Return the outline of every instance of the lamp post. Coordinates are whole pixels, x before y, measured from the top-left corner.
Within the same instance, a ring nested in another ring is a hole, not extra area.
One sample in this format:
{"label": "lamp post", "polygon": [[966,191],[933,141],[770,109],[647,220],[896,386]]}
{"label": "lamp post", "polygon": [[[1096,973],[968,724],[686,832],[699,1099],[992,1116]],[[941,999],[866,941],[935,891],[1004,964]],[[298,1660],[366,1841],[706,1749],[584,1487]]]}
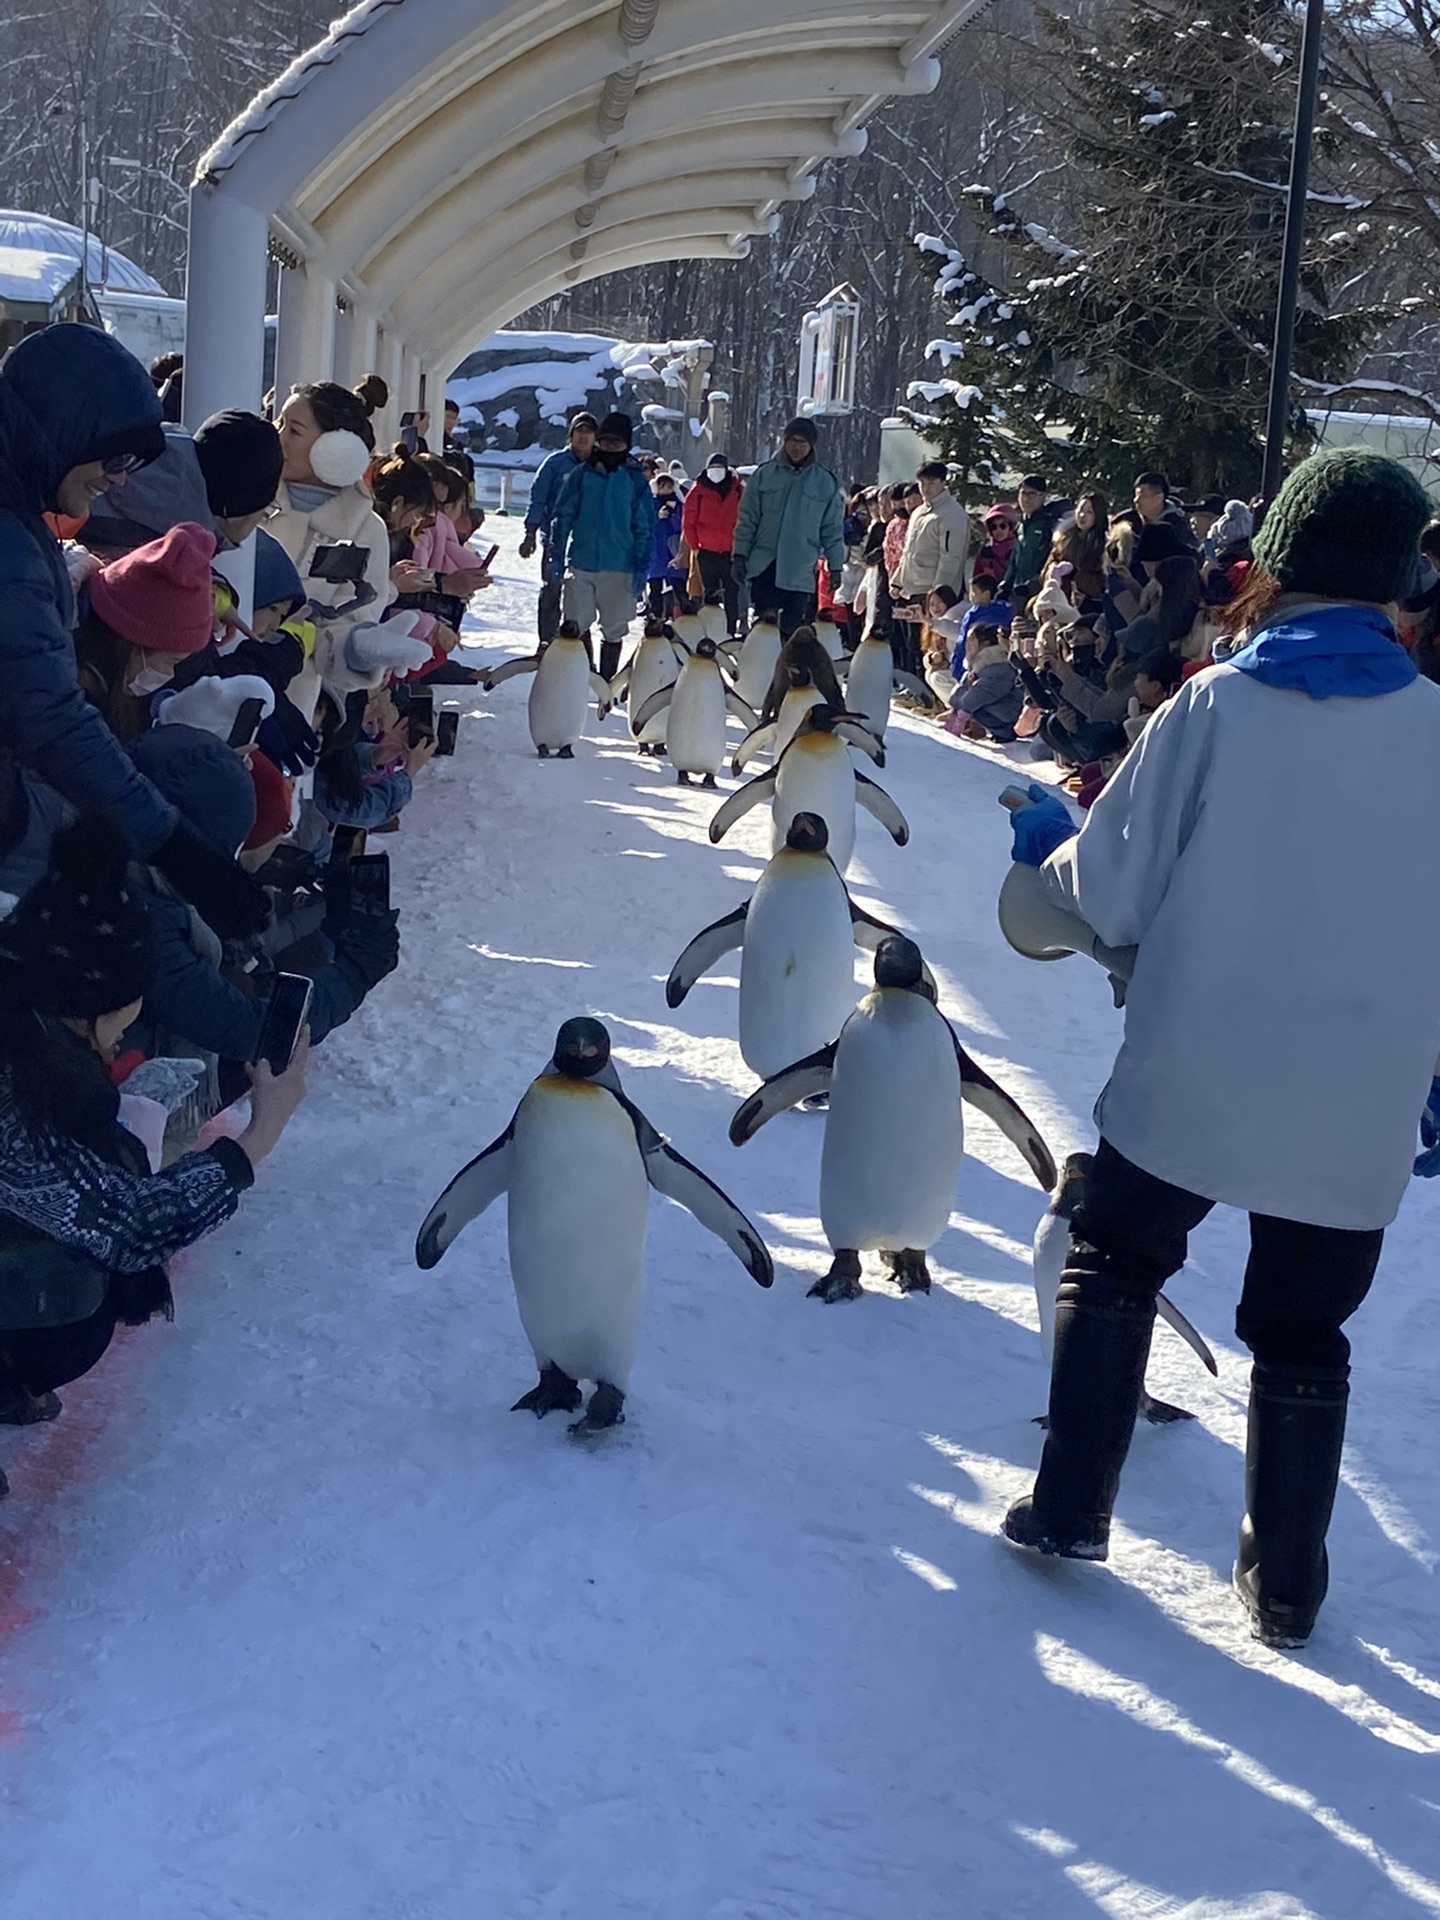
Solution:
{"label": "lamp post", "polygon": [[1324,18],[1324,0],[1306,0],[1274,339],[1261,492],[1267,502],[1275,496],[1282,478],[1300,269],[1306,219],[1309,169],[1317,99],[1321,46]]}

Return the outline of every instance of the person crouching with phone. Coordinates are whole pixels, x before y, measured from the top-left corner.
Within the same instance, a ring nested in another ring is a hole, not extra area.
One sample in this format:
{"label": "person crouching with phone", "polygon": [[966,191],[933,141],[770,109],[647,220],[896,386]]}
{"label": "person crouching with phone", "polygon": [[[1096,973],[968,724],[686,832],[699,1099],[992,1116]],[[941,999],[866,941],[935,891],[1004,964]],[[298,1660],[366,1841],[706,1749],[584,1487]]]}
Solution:
{"label": "person crouching with phone", "polygon": [[136,1018],[155,957],[155,936],[147,908],[126,882],[126,843],[108,822],[88,816],[55,836],[48,870],[0,925],[0,1423],[22,1425],[52,1418],[61,1410],[53,1389],[88,1372],[106,1351],[117,1323],[139,1326],[157,1314],[174,1317],[165,1261],[227,1220],[304,1096],[307,1047],[303,1038],[285,1072],[254,1069],[252,1118],[243,1136],[183,1156],[159,1174],[150,1174],[145,1150],[120,1122],[119,1094],[108,1072],[120,1036]]}

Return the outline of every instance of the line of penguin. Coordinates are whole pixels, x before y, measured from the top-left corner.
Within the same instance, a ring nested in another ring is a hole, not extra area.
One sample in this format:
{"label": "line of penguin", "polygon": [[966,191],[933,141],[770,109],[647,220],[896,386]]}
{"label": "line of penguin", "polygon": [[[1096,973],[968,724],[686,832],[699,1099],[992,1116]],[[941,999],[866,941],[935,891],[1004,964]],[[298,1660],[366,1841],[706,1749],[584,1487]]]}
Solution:
{"label": "line of penguin", "polygon": [[[708,826],[715,845],[751,807],[770,802],[773,853],[749,901],[696,934],[673,964],[665,989],[672,1010],[723,954],[740,949],[739,1048],[761,1084],[733,1116],[728,1137],[740,1147],[773,1117],[798,1106],[825,1111],[818,1208],[833,1262],[809,1293],[830,1304],[861,1295],[861,1252],[875,1252],[904,1293],[929,1291],[928,1252],[947,1228],[963,1156],[963,1103],[986,1115],[1011,1140],[1052,1202],[1037,1231],[1034,1275],[1043,1341],[1052,1322],[1062,1245],[1084,1173],[1073,1155],[1061,1179],[1048,1146],[1020,1107],[969,1055],[938,1006],[935,982],[915,942],[855,904],[843,880],[854,849],[856,804],[865,807],[903,847],[910,830],[894,799],[853,764],[851,748],[883,767],[892,691],[911,677],[897,673],[888,642],[865,639],[849,658],[833,655],[809,626],[783,642],[774,620],[759,620],[739,645],[726,639],[723,610],[711,606],[671,624],[650,620],[629,661],[609,683],[593,672],[587,639],[570,623],[541,651],[488,673],[484,689],[530,671],[529,730],[539,757],[572,758],[593,691],[601,719],[623,698],[640,755],[669,758],[680,784],[716,789],[730,717],[747,729],[730,765],[735,776],[767,749],[773,763],[724,799]],[[705,1174],[674,1151],[623,1091],[602,1023],[582,1016],[561,1025],[550,1061],[528,1088],[503,1132],[452,1179],[419,1228],[416,1262],[432,1269],[465,1226],[506,1193],[510,1274],[540,1377],[512,1411],[583,1413],[569,1431],[585,1439],[620,1425],[639,1333],[649,1187],[677,1202],[727,1245],[762,1288],[773,1285],[773,1261],[758,1229]],[[855,947],[874,953],[874,989],[854,1004]],[[1141,1409],[1153,1420],[1189,1417],[1146,1394]]]}

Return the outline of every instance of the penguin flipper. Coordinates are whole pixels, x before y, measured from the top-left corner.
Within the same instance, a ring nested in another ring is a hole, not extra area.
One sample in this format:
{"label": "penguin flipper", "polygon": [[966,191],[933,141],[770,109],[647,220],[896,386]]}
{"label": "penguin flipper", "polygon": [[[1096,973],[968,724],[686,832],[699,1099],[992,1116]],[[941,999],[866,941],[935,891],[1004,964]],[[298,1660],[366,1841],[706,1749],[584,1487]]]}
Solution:
{"label": "penguin flipper", "polygon": [[770,1288],[774,1277],[772,1258],[756,1228],[713,1181],[657,1135],[654,1147],[644,1150],[644,1164],[648,1181],[655,1190],[683,1207],[705,1228],[725,1243],[760,1286]]}
{"label": "penguin flipper", "polygon": [[834,728],[836,735],[851,745],[866,753],[878,765],[883,766],[885,762],[884,748],[869,727],[860,721],[839,721]]}
{"label": "penguin flipper", "polygon": [[591,690],[595,695],[603,715],[614,702],[616,696],[612,682],[606,681],[601,675],[592,671],[589,677]]}
{"label": "penguin flipper", "polygon": [[632,714],[630,724],[632,733],[638,736],[648,722],[657,717],[670,704],[674,689],[673,684],[659,689],[644,702],[638,712]]}
{"label": "penguin flipper", "polygon": [[751,706],[732,688],[727,685],[725,691],[725,699],[727,710],[731,715],[741,720],[747,730],[747,739],[759,725],[759,719]]}
{"label": "penguin flipper", "polygon": [[886,829],[897,844],[904,847],[909,841],[909,827],[899,807],[885,791],[857,769],[855,773],[857,803],[871,813]]}
{"label": "penguin flipper", "polygon": [[728,830],[749,810],[762,802],[773,799],[777,777],[776,770],[772,770],[750,781],[729,796],[717,810],[709,825],[708,836],[712,844],[718,844]]}
{"label": "penguin flipper", "polygon": [[417,1265],[426,1271],[436,1266],[465,1225],[485,1211],[508,1187],[514,1124],[513,1116],[503,1133],[457,1174],[431,1208],[417,1235],[415,1254]]}
{"label": "penguin flipper", "polygon": [[748,900],[730,914],[704,928],[687,946],[673,967],[666,983],[666,1003],[671,1009],[679,1006],[695,983],[721,956],[742,944],[749,904]]}
{"label": "penguin flipper", "polygon": [[757,724],[740,744],[732,758],[732,773],[738,775],[748,763],[759,751],[773,743],[776,732],[775,722],[763,725]]}
{"label": "penguin flipper", "polygon": [[[901,930],[873,916],[850,899],[849,903],[852,922],[852,934],[856,945],[866,951],[876,952],[884,939],[899,936]],[[932,1001],[938,1000],[938,988],[932,972],[922,958],[922,976]]]}
{"label": "penguin flipper", "polygon": [[1164,1294],[1157,1294],[1157,1313],[1192,1349],[1211,1374],[1218,1377],[1218,1368],[1214,1356],[1207,1343],[1188,1319]]}
{"label": "penguin flipper", "polygon": [[510,660],[495,670],[485,670],[485,684],[488,689],[508,679],[523,673],[537,671],[540,663],[540,654]]}
{"label": "penguin flipper", "polygon": [[954,1035],[952,1030],[961,1077],[962,1098],[993,1122],[1017,1149],[1030,1167],[1037,1181],[1048,1194],[1057,1184],[1058,1172],[1052,1155],[1042,1137],[1015,1100],[971,1057]]}
{"label": "penguin flipper", "polygon": [[929,708],[938,709],[941,703],[931,687],[920,677],[906,670],[896,669],[893,676],[895,683],[905,692],[920,700]]}
{"label": "penguin flipper", "polygon": [[609,683],[608,696],[612,704],[623,694],[630,682],[632,670],[632,663],[628,663],[620,669]]}
{"label": "penguin flipper", "polygon": [[729,1136],[733,1145],[742,1146],[771,1118],[796,1106],[804,1100],[829,1091],[838,1043],[834,1042],[771,1076],[739,1107],[730,1124]]}

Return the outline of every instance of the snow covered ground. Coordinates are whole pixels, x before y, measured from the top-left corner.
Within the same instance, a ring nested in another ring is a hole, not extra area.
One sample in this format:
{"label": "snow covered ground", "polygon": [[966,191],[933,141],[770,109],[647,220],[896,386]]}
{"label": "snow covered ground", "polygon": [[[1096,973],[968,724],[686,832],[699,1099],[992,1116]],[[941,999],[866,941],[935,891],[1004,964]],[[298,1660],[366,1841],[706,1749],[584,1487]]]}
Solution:
{"label": "snow covered ground", "polygon": [[[672,1017],[661,982],[690,935],[742,899],[760,870],[767,824],[755,813],[717,850],[703,836],[713,802],[632,753],[617,715],[561,764],[531,755],[523,682],[465,699],[459,756],[431,770],[390,848],[405,919],[401,969],[315,1060],[312,1097],[233,1224],[182,1263],[178,1322],[128,1335],[52,1428],[0,1437],[14,1492],[0,1514],[0,1912],[50,1920],[1139,1920],[1377,1920],[1440,1913],[1436,1187],[1414,1187],[1356,1331],[1352,1440],[1332,1538],[1333,1594],[1309,1652],[1275,1657],[1246,1639],[1227,1582],[1240,1499],[1246,1366],[1229,1329],[1244,1246],[1238,1219],[1215,1217],[1173,1292],[1222,1355],[1218,1385],[1162,1330],[1150,1385],[1198,1410],[1196,1425],[1137,1433],[1109,1569],[1032,1563],[997,1540],[996,1521],[1034,1469],[1045,1389],[1025,1256],[1043,1200],[1008,1145],[978,1122],[930,1298],[901,1298],[868,1263],[865,1299],[829,1309],[804,1297],[826,1260],[815,1211],[820,1121],[793,1114],[737,1153],[724,1127],[750,1081],[736,1050],[734,973],[703,981]],[[564,1017],[584,1010],[608,1020],[630,1096],[765,1226],[779,1272],[767,1295],[681,1210],[654,1201],[645,1330],[626,1425],[591,1451],[507,1407],[534,1379],[509,1287],[499,1206],[426,1275],[411,1260],[415,1227],[452,1172],[501,1129]],[[1012,768],[902,719],[882,781],[907,810],[914,839],[903,852],[863,815],[852,884],[868,906],[917,930],[967,1045],[1025,1102],[1058,1153],[1091,1140],[1089,1112],[1119,1032],[1103,976],[1080,960],[1040,968],[1003,947],[993,912],[1009,836],[995,797]],[[528,647],[534,572],[514,559],[518,525],[497,523],[505,559],[474,636],[482,659]]]}

